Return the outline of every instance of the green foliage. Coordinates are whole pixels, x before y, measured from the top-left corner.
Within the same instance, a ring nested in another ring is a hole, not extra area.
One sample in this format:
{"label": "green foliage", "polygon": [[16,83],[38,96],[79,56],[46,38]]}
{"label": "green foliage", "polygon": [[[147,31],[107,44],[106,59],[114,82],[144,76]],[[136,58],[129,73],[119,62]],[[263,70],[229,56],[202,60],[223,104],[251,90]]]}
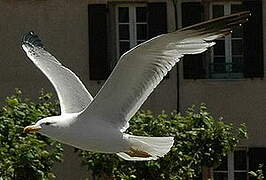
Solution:
{"label": "green foliage", "polygon": [[262,169],[264,165],[263,164],[259,164],[259,166],[257,170],[255,172],[253,171],[248,172],[249,175],[255,177],[257,178],[255,179],[262,180],[264,179],[263,170]]}
{"label": "green foliage", "polygon": [[104,176],[104,179],[108,179],[105,177],[111,177],[119,179],[165,179],[191,179],[200,174],[201,168],[202,166],[213,167],[219,165],[223,156],[234,149],[234,148],[240,140],[247,137],[247,132],[244,125],[238,128],[235,127],[231,124],[226,124],[220,119],[216,119],[209,114],[205,106],[201,105],[198,111],[193,107],[187,110],[187,111],[183,116],[174,112],[170,114],[163,113],[156,115],[147,110],[147,112],[143,111],[137,113],[130,121],[130,127],[126,133],[145,136],[175,136],[175,142],[170,152],[164,157],[156,161],[140,162],[134,162],[124,161],[115,155],[94,153],[83,151],[80,153],[83,158],[83,164],[87,166],[88,170],[92,170],[95,177]]}
{"label": "green foliage", "polygon": [[7,104],[0,109],[0,179],[11,180],[22,180],[51,179],[56,176],[50,171],[55,162],[61,161],[62,155],[62,148],[60,144],[39,134],[27,134],[23,133],[23,128],[28,125],[35,123],[38,119],[58,114],[58,104],[51,100],[51,95],[42,92],[39,98],[39,103],[34,103],[27,99],[22,99],[20,90],[16,90],[16,94],[12,97],[8,97],[5,101]]}

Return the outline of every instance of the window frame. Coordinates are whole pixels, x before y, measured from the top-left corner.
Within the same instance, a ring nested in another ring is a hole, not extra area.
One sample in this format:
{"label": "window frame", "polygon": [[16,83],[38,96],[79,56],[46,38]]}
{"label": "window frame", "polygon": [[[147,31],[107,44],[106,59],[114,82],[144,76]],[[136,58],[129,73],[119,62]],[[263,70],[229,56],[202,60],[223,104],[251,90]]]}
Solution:
{"label": "window frame", "polygon": [[[137,25],[140,24],[145,24],[147,27],[148,29],[148,22],[136,22],[136,8],[139,7],[147,7],[147,3],[122,3],[116,5],[115,10],[116,18],[115,16],[116,30],[116,45],[117,43],[116,52],[117,59],[123,54],[120,54],[120,40],[121,42],[119,35],[119,25],[122,24],[128,24],[129,26],[129,49],[133,48],[134,47],[138,44],[137,33]],[[119,7],[127,7],[129,10],[129,22],[127,23],[120,23],[119,20]],[[143,42],[147,40],[146,38],[146,40],[142,40]],[[123,39],[122,41],[124,41]]]}
{"label": "window frame", "polygon": [[[214,54],[214,47],[211,48],[210,53],[210,61],[208,69],[208,78],[211,79],[239,79],[244,78],[244,72],[242,67],[242,71],[243,72],[231,72],[232,65],[233,61],[233,56],[237,56],[233,54],[232,48],[233,40],[242,40],[242,42],[244,38],[242,37],[240,38],[232,37],[232,34],[230,34],[218,40],[224,40],[224,45],[225,55],[224,53],[225,60],[224,64],[231,63],[231,66],[225,66],[225,73],[212,73],[211,70],[211,64],[213,64],[215,55]],[[242,2],[240,1],[233,1],[219,2],[215,1],[217,2],[210,3],[209,9],[210,19],[213,18],[213,6],[216,5],[222,5],[224,8],[224,15],[228,15],[231,14],[232,10],[231,7],[233,5],[242,5]],[[242,58],[242,65],[243,67],[244,61],[243,63],[244,59],[243,50],[242,48],[242,55],[236,55]]]}
{"label": "window frame", "polygon": [[[246,147],[238,147],[235,151],[228,154],[226,159],[227,161],[227,170],[217,170],[213,169],[213,174],[216,173],[226,173],[229,180],[234,180],[235,178],[235,173],[239,172],[243,172],[247,173],[247,180],[248,178],[249,167],[249,163],[248,148]],[[246,155],[246,170],[236,170],[234,166],[234,152],[237,151],[245,151]]]}

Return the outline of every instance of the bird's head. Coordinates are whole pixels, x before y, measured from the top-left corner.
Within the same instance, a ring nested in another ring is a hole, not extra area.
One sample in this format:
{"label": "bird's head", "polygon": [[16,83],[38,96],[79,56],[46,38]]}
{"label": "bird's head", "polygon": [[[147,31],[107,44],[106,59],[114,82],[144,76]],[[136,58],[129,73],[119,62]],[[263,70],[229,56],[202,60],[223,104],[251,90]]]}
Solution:
{"label": "bird's head", "polygon": [[58,126],[58,120],[54,117],[46,117],[48,118],[44,118],[40,120],[35,124],[34,125],[26,126],[23,131],[25,133],[42,132],[40,133],[44,132],[44,133],[48,131],[50,131],[57,128]]}

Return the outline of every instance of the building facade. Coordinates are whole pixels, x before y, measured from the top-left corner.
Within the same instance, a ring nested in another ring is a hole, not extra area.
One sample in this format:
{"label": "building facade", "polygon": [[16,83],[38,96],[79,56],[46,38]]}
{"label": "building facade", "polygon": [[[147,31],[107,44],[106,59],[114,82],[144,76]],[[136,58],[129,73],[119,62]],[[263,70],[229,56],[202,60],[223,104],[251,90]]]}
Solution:
{"label": "building facade", "polygon": [[[39,91],[43,88],[54,92],[51,84],[37,68],[28,60],[21,48],[20,40],[23,34],[32,30],[39,35],[47,49],[65,65],[75,72],[84,83],[90,92],[95,95],[110,74],[121,54],[138,44],[157,35],[168,32],[212,18],[221,16],[244,10],[250,10],[252,14],[248,23],[235,29],[231,35],[217,40],[216,46],[202,55],[185,56],[171,71],[155,90],[142,107],[157,112],[162,110],[171,111],[177,109],[182,112],[188,107],[194,104],[206,103],[211,113],[218,117],[223,116],[225,121],[236,124],[246,123],[250,137],[246,141],[241,143],[236,151],[230,154],[224,161],[223,165],[213,171],[214,175],[217,179],[228,179],[232,180],[247,179],[247,171],[256,168],[258,163],[266,163],[266,143],[265,139],[266,83],[264,76],[266,67],[265,58],[266,47],[264,46],[266,39],[263,35],[266,30],[266,2],[259,0],[179,0],[174,2],[170,0],[129,0],[125,1],[117,0],[52,0],[36,1],[26,0],[24,1],[0,1],[1,42],[0,47],[1,51],[0,56],[0,97],[2,102],[5,97],[11,95],[15,88],[20,88],[26,96],[37,97]],[[80,163],[72,147],[65,146],[65,161],[55,168],[58,179],[86,179],[88,173],[80,167]]]}
{"label": "building facade", "polygon": [[[202,55],[185,56],[179,67],[180,82],[179,87],[179,93],[180,111],[182,111],[192,104],[206,103],[212,113],[217,117],[222,116],[226,122],[237,124],[244,123],[247,125],[249,137],[247,141],[241,143],[238,148],[234,153],[229,154],[220,167],[214,170],[214,179],[228,179],[232,180],[243,179],[248,179],[247,172],[258,168],[258,163],[265,163],[265,144],[264,136],[265,122],[265,110],[266,97],[263,93],[266,89],[266,83],[264,78],[265,68],[265,45],[265,39],[263,35],[265,31],[265,23],[264,19],[266,10],[264,1],[254,1],[245,0],[241,1],[187,1],[179,2],[178,9],[179,7],[178,15],[180,24],[179,27],[192,24],[203,19],[208,19],[225,15],[240,11],[247,10],[251,11],[251,16],[248,23],[233,30],[232,34],[216,41],[216,46],[211,49]],[[189,16],[198,18],[186,18]]]}

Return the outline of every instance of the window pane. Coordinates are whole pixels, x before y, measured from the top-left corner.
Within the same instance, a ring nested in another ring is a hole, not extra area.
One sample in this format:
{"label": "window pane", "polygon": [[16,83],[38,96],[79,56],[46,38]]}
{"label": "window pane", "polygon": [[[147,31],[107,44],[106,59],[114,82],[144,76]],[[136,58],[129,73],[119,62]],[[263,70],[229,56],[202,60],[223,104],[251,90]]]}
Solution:
{"label": "window pane", "polygon": [[136,7],[136,22],[147,22],[147,16],[146,11],[147,13],[146,7]]}
{"label": "window pane", "polygon": [[239,27],[235,27],[233,30],[232,35],[233,38],[243,38],[243,27],[241,26],[237,26]]}
{"label": "window pane", "polygon": [[137,44],[140,44],[146,41],[139,40],[138,42],[137,40]]}
{"label": "window pane", "polygon": [[214,47],[214,55],[225,55],[225,41],[223,40],[218,40],[217,39],[216,44]]}
{"label": "window pane", "polygon": [[234,13],[243,11],[243,9],[241,5],[242,4],[232,4],[231,7],[231,14]]}
{"label": "window pane", "polygon": [[242,39],[238,40],[232,40],[232,55],[242,55],[243,53],[243,48],[242,50],[243,46]]}
{"label": "window pane", "polygon": [[[232,72],[237,73],[243,73],[243,57],[233,57],[232,60]],[[236,167],[236,164],[235,165]]]}
{"label": "window pane", "polygon": [[221,165],[220,163],[219,167],[215,168],[214,171],[217,170],[223,171],[227,171],[228,168],[227,163],[227,157],[228,156],[222,158],[222,160]]}
{"label": "window pane", "polygon": [[242,150],[240,151],[235,151],[234,154],[234,169],[237,170],[246,170],[247,168],[247,161],[246,157],[247,157],[246,151]]}
{"label": "window pane", "polygon": [[[216,73],[226,73],[226,63],[222,62],[223,63],[213,63],[213,71]],[[218,61],[222,61],[223,60],[224,62],[224,58],[217,57],[219,58],[214,58],[214,60]]]}
{"label": "window pane", "polygon": [[224,6],[222,5],[213,5],[213,18],[219,17],[224,15]]}
{"label": "window pane", "polygon": [[214,62],[216,64],[224,64],[225,62],[225,57],[214,57],[213,63]]}
{"label": "window pane", "polygon": [[245,172],[236,172],[235,174],[234,172],[235,180],[247,180],[247,173]]}
{"label": "window pane", "polygon": [[214,172],[214,179],[217,180],[228,180],[228,176],[227,173],[220,173]]}
{"label": "window pane", "polygon": [[119,43],[120,49],[120,56],[124,53],[130,49],[130,43],[128,42],[123,42],[125,41]]}
{"label": "window pane", "polygon": [[[233,30],[232,37],[243,37],[243,28],[241,27],[235,27]],[[232,4],[231,7],[231,13],[234,13],[243,11],[242,5],[240,4]]]}
{"label": "window pane", "polygon": [[232,62],[235,64],[242,64],[243,62],[243,57],[241,56],[242,57],[237,56],[233,56],[232,58]]}
{"label": "window pane", "polygon": [[147,36],[147,25],[145,24],[137,24],[137,40],[146,40]]}
{"label": "window pane", "polygon": [[129,25],[122,24],[122,26],[120,23],[119,28],[119,39],[122,40],[129,40]]}
{"label": "window pane", "polygon": [[129,8],[127,7],[119,7],[119,21],[120,23],[124,23],[129,22]]}

